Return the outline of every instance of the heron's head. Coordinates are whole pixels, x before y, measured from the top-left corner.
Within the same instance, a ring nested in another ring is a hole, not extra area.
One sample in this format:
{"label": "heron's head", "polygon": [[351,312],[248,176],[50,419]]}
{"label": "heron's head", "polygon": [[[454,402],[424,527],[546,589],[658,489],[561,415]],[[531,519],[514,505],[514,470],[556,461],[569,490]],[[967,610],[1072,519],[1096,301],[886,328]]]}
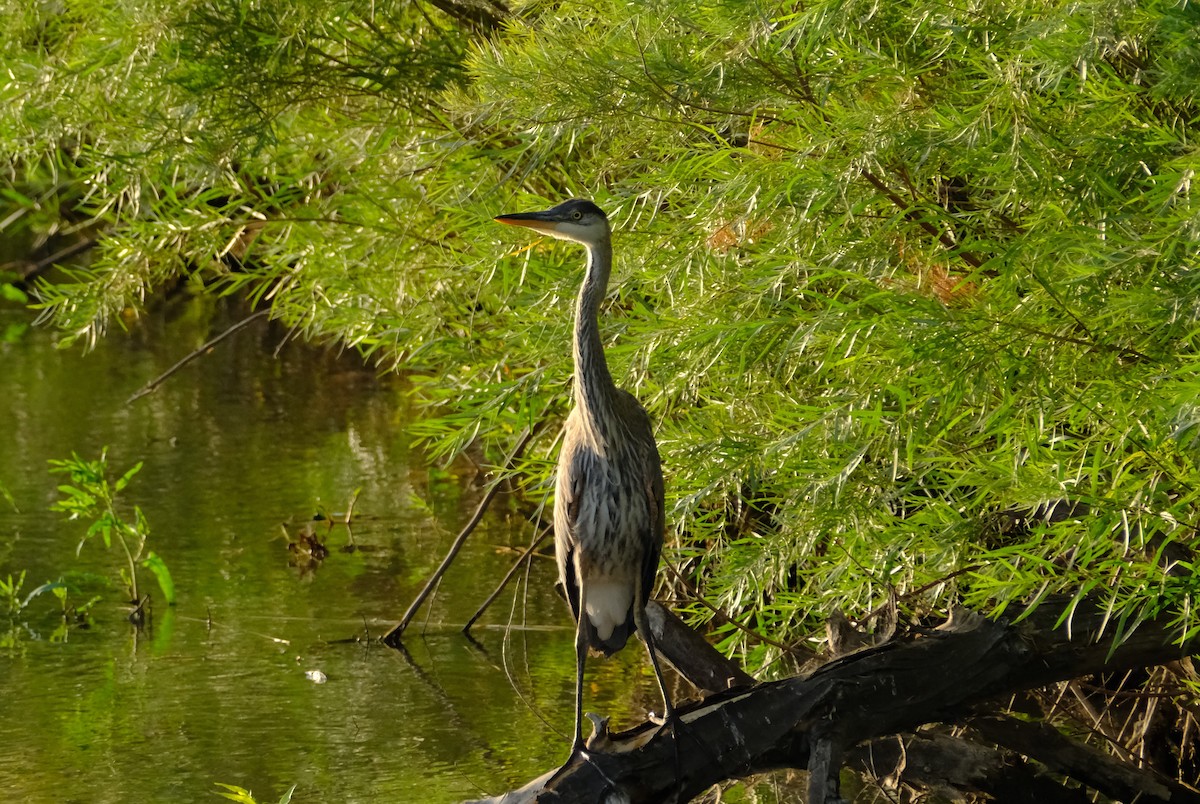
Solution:
{"label": "heron's head", "polygon": [[506,214],[495,217],[496,222],[529,228],[556,238],[580,243],[590,247],[608,240],[610,233],[608,220],[604,212],[591,201],[583,199],[571,199],[547,210],[538,212]]}

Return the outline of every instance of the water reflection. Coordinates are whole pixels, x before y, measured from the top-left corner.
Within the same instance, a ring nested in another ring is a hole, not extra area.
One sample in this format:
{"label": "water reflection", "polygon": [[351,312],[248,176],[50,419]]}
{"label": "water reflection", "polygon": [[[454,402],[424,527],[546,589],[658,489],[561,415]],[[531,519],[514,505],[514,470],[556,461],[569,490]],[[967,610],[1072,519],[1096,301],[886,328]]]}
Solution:
{"label": "water reflection", "polygon": [[[94,458],[106,444],[114,471],[145,461],[125,496],[142,507],[151,526],[150,546],[167,560],[177,585],[177,607],[154,606],[152,626],[138,633],[127,625],[116,588],[100,589],[90,628],[72,629],[62,642],[49,639],[62,621],[49,595],[0,625],[9,632],[0,655],[0,788],[9,800],[70,802],[189,801],[214,798],[215,782],[241,785],[269,802],[296,783],[295,802],[448,801],[502,791],[561,761],[571,716],[572,638],[564,606],[552,593],[553,565],[534,561],[527,589],[502,597],[476,632],[477,647],[457,632],[531,536],[526,524],[490,516],[468,542],[431,607],[409,628],[406,655],[371,642],[393,622],[434,567],[481,494],[469,466],[430,473],[404,432],[411,412],[402,386],[331,352],[290,345],[274,355],[285,333],[265,324],[246,328],[134,405],[123,404],[129,394],[244,313],[192,301],[127,333],[110,336],[90,355],[54,348],[52,333],[33,328],[0,345],[0,420],[8,431],[0,449],[0,481],[20,510],[0,499],[0,577],[27,570],[26,590],[70,572],[115,579],[117,556],[90,542],[75,556],[84,526],[47,511],[58,495],[46,461],[75,453]],[[626,721],[656,694],[638,651],[628,651],[590,671],[589,707]],[[305,532],[329,551],[315,563],[288,549]],[[312,520],[314,513],[344,511],[354,499],[353,528]],[[28,321],[25,311],[0,309],[0,332]],[[327,676],[320,685],[305,676],[312,669]]]}

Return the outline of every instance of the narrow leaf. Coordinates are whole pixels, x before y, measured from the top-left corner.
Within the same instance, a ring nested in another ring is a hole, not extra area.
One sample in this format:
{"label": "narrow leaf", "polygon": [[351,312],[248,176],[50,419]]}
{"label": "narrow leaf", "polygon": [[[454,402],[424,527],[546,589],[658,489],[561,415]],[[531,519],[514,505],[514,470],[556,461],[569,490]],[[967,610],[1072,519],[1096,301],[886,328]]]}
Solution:
{"label": "narrow leaf", "polygon": [[142,562],[142,566],[150,570],[155,576],[169,606],[175,604],[175,589],[169,569],[161,557],[152,551]]}

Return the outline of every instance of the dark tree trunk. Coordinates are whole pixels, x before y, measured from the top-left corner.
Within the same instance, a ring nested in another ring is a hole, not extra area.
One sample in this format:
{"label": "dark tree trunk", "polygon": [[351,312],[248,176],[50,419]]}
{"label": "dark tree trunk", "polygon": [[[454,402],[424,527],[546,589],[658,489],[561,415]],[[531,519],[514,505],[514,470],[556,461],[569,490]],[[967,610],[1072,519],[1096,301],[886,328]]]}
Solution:
{"label": "dark tree trunk", "polygon": [[[1183,643],[1166,622],[1148,621],[1119,639],[1100,608],[1080,604],[1067,623],[1056,626],[1065,604],[1047,601],[1022,620],[991,620],[963,610],[934,631],[899,639],[832,660],[809,675],[725,690],[679,709],[679,721],[669,730],[648,723],[622,734],[594,733],[586,757],[491,802],[592,802],[618,790],[631,802],[686,801],[718,782],[784,767],[809,770],[808,804],[839,802],[839,774],[844,764],[875,767],[875,773],[903,772],[900,749],[924,752],[927,769],[949,783],[995,794],[1020,789],[1058,801],[1082,800],[1075,792],[1020,757],[1032,757],[1049,769],[1112,797],[1149,802],[1200,802],[1196,791],[1071,741],[1049,727],[982,716],[1018,692],[1064,680],[1170,662],[1200,650],[1200,638]],[[999,747],[947,737],[913,736],[908,732],[929,723],[971,725],[974,735]],[[688,677],[704,651],[689,640],[688,655],[664,656]],[[715,678],[745,679],[719,666],[699,686],[712,690]],[[683,625],[667,615],[654,615],[652,628],[669,630]],[[659,640],[664,647],[680,642],[665,634]]]}

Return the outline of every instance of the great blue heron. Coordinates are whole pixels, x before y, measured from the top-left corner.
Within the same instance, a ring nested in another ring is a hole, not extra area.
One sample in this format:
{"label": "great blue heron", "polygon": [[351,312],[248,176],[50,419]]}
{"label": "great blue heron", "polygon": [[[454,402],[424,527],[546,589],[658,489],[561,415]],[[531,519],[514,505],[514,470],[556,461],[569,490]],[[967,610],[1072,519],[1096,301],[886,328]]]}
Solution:
{"label": "great blue heron", "polygon": [[634,396],[615,386],[606,362],[598,327],[598,313],[613,266],[610,227],[605,213],[590,200],[571,199],[546,211],[500,215],[497,222],[524,227],[587,247],[587,268],[576,306],[573,344],[575,405],[567,419],[558,464],[554,518],[557,566],[576,624],[576,696],[572,757],[584,748],[581,727],[584,663],[589,647],[609,656],[622,648],[635,627],[645,641],[664,701],[664,722],[671,723],[675,712],[657,659],[645,609],[657,570],[664,533],[664,492],[660,459],[648,414]]}

